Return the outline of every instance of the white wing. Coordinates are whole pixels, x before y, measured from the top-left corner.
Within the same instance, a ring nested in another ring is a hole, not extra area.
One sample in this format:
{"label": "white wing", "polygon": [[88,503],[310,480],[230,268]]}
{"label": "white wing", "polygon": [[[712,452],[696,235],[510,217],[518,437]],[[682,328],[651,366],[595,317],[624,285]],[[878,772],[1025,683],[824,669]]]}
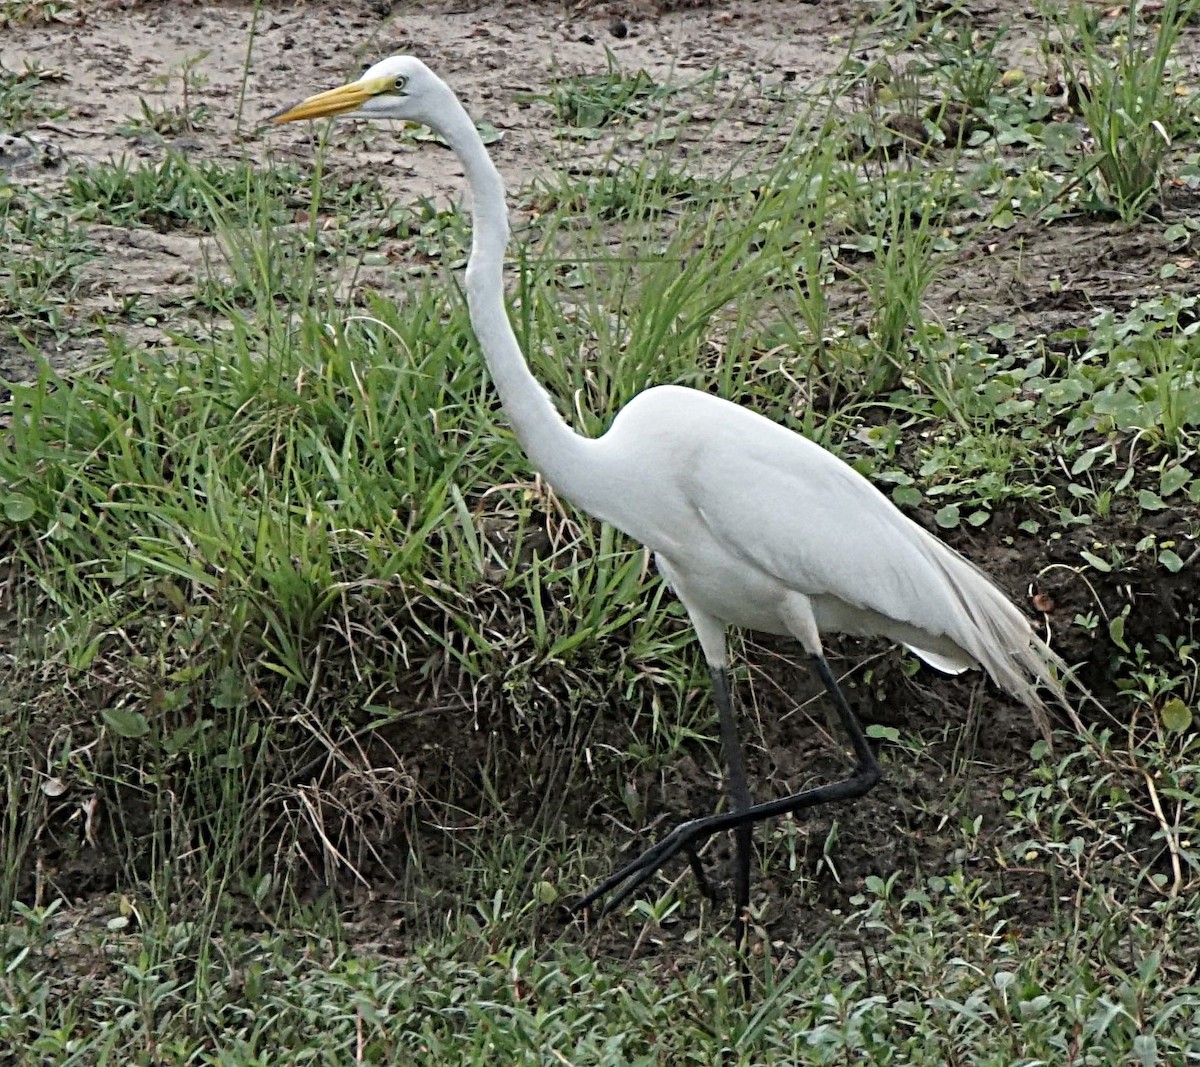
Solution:
{"label": "white wing", "polygon": [[[607,436],[617,454],[636,444],[637,489],[629,485],[618,515],[604,516],[664,554],[714,616],[733,623],[748,617],[773,594],[797,593],[810,601],[818,627],[838,632],[881,634],[908,645],[935,667],[956,672],[976,662],[1001,686],[1032,707],[1041,707],[1033,681],[1062,692],[1050,668],[1065,669],[1011,602],[978,568],[906,517],[864,477],[815,443],[737,405],[691,390],[666,387],[643,393],[624,409]],[[715,610],[728,589],[728,609]]]}

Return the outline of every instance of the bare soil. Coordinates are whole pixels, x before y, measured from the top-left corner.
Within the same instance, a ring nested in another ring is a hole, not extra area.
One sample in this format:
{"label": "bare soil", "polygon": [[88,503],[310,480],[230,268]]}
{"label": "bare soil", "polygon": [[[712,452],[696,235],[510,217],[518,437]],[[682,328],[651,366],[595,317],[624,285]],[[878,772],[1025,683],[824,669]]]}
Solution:
{"label": "bare soil", "polygon": [[[513,188],[565,162],[543,110],[518,99],[520,92],[541,90],[560,72],[601,72],[609,49],[623,69],[644,68],[657,79],[678,81],[720,65],[738,80],[774,87],[786,79],[802,83],[835,70],[864,24],[865,8],[848,0],[820,3],[732,0],[712,4],[388,3],[351,0],[337,4],[267,4],[254,27],[251,8],[231,3],[154,3],[83,6],[77,21],[4,30],[0,59],[10,69],[31,63],[65,72],[53,93],[66,114],[30,132],[54,149],[21,180],[55,183],[72,163],[118,157],[161,158],[163,143],[120,135],[116,127],[147,101],[178,100],[180,65],[202,51],[203,97],[212,114],[202,128],[166,141],[193,156],[308,160],[315,149],[305,129],[262,130],[263,117],[313,90],[338,84],[383,54],[409,50],[424,57],[460,91],[472,113],[504,131],[492,153]],[[843,908],[868,874],[961,870],[963,857],[952,854],[960,820],[983,814],[986,832],[968,863],[1000,884],[1015,878],[995,862],[992,836],[1007,806],[1002,791],[1028,774],[1030,748],[1040,735],[1030,716],[970,674],[957,679],[905,674],[896,653],[845,641],[835,649],[836,666],[851,673],[850,697],[865,721],[895,726],[926,743],[919,762],[890,752],[886,781],[866,799],[837,813],[836,872],[821,858],[834,813],[819,813],[802,824],[801,866],[811,875],[803,898],[790,871],[776,868],[754,888],[772,938],[799,944],[821,932],[823,910]],[[1173,256],[1154,231],[1101,221],[1073,222],[1028,230],[1018,241],[966,260],[933,296],[938,311],[974,322],[1016,321],[1041,334],[1084,323],[1098,307],[1123,307],[1160,289],[1159,268]],[[1069,570],[1043,571],[1078,552],[1068,536],[1036,559],[1004,547],[1004,535],[1025,517],[1016,509],[975,533],[958,532],[950,539],[1027,607],[1031,588],[1053,600],[1046,619],[1057,635],[1098,597],[1111,615],[1133,601],[1129,637],[1149,643],[1198,600],[1200,568],[1093,576],[1089,590]],[[761,799],[837,775],[847,766],[842,741],[827,722],[816,683],[792,645],[755,640],[746,645],[750,684],[741,685],[752,778]],[[104,253],[90,268],[79,315],[102,311],[134,293],[170,304],[171,291],[206,268],[202,235],[97,226],[90,235]],[[443,790],[469,809],[471,770],[487,757],[493,729],[512,729],[511,718],[478,721],[478,709],[464,706],[390,741],[400,762],[422,765],[422,789]],[[660,826],[715,807],[721,780],[707,757],[682,759],[663,779],[630,783],[648,801],[645,823]],[[418,161],[375,140],[350,163],[413,196],[458,197],[461,173],[449,154],[427,153]],[[561,813],[574,835],[612,836],[630,818],[617,797],[597,794],[581,770]],[[61,892],[80,902],[114,888],[115,866],[91,851],[75,858],[46,856]],[[770,97],[747,92],[707,153],[736,152],[753,137]],[[1062,651],[1101,697],[1112,689],[1105,661],[1078,635]],[[981,25],[1014,24],[1013,63],[1032,62],[1020,48],[1026,5],[998,0],[973,16]],[[391,929],[396,910],[384,885],[350,911],[363,930]],[[1145,534],[1118,514],[1086,538],[1128,545]],[[22,378],[30,367],[19,347],[0,344],[0,377]],[[509,809],[519,815],[523,794],[535,805],[533,774],[511,772]],[[58,365],[69,366],[88,350],[73,346],[46,352]],[[600,722],[588,737],[593,744],[626,736]],[[1022,897],[1023,922],[1038,922],[1037,894]],[[406,845],[399,841],[381,869],[402,867]],[[956,745],[971,738],[969,782]],[[570,146],[571,155],[606,152],[608,145]],[[729,855],[726,842],[710,848],[710,864]],[[615,952],[627,951],[626,931],[612,933]],[[1178,201],[1167,211],[1190,212],[1196,205]]]}

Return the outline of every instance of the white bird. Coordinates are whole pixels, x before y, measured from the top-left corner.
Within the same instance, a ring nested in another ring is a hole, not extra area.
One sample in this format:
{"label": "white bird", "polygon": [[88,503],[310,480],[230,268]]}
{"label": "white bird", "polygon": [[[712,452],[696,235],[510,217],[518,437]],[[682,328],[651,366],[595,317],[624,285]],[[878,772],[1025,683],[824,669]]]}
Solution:
{"label": "white bird", "polygon": [[[1014,605],[978,568],[902,514],[880,491],[847,464],[805,437],[731,402],[688,388],[667,385],[650,388],[630,400],[598,439],[579,435],[564,421],[526,363],[506,311],[503,271],[509,232],[504,184],[466,110],[449,87],[416,57],[394,56],[371,66],[357,81],[314,96],[271,117],[275,123],[335,116],[420,122],[440,134],[461,161],[472,198],[472,244],[465,282],[470,320],[506,413],[531,463],[562,497],[652,549],[660,572],[689,613],[711,673],[730,792],[730,810],[683,823],[584,897],[576,907],[611,911],[681,850],[700,873],[694,850],[717,831],[736,830],[737,860],[734,872],[735,940],[740,945],[748,906],[752,826],[761,820],[864,794],[880,779],[880,767],[822,652],[821,631],[883,636],[907,646],[928,664],[949,674],[981,666],[998,686],[1043,715],[1039,684],[1066,706],[1057,673],[1070,674]],[[752,803],[730,697],[726,632],[730,625],[795,637],[810,656],[852,742],[856,765],[848,778],[764,803]]]}

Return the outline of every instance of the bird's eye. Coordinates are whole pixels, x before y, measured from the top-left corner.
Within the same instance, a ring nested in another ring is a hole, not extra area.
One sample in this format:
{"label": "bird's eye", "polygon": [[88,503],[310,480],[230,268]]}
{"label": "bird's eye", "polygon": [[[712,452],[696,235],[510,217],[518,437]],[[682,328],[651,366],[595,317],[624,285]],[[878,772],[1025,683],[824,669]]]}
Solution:
{"label": "bird's eye", "polygon": [[394,83],[394,89],[397,93],[401,93],[405,89],[408,80],[406,77],[401,75],[396,77]]}

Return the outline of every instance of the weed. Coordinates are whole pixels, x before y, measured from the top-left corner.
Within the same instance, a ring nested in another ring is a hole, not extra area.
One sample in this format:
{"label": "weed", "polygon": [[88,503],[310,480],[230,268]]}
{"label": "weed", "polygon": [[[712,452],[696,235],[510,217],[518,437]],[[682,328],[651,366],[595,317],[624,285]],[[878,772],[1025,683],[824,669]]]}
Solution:
{"label": "weed", "polygon": [[554,87],[544,93],[527,94],[524,98],[531,101],[545,102],[550,106],[560,127],[596,129],[614,122],[647,116],[680,89],[655,82],[644,70],[631,75],[621,71],[612,52],[606,52],[607,69],[604,73],[575,75],[561,79]]}
{"label": "weed", "polygon": [[[1195,317],[1196,297],[1167,297],[1137,305],[1124,318],[1105,311],[1095,320],[1092,343],[1083,358],[1104,363],[1091,371],[1096,387],[1077,418],[1076,426],[1081,429],[1089,418],[1095,423],[1133,433],[1151,447],[1166,448],[1177,454],[1193,451],[1200,427],[1200,352]],[[1184,488],[1186,480],[1174,488]]]}
{"label": "weed", "polygon": [[18,27],[39,23],[58,23],[71,24],[80,17],[80,0],[0,0],[0,28]]}
{"label": "weed", "polygon": [[64,328],[67,306],[75,294],[83,266],[96,257],[96,248],[81,229],[65,215],[31,194],[4,195],[4,188],[0,186],[0,247],[4,252],[0,274],[0,321],[15,331],[27,333],[58,332]]}
{"label": "weed", "polygon": [[[0,62],[0,130],[8,134],[17,134],[41,121],[58,115],[62,111],[43,99],[38,91],[46,83],[58,80],[63,77],[62,73],[43,70],[36,66],[27,66],[21,71],[10,70]],[[0,8],[0,26],[4,25],[4,13]]]}
{"label": "weed", "polygon": [[1125,221],[1137,219],[1153,206],[1159,188],[1163,163],[1171,147],[1173,132],[1189,128],[1190,121],[1168,74],[1168,64],[1184,27],[1197,6],[1185,0],[1167,0],[1160,14],[1157,31],[1147,41],[1135,6],[1129,6],[1115,60],[1110,58],[1100,40],[1099,27],[1091,12],[1078,3],[1069,9],[1063,32],[1071,31],[1070,44],[1063,54],[1064,65],[1093,141],[1091,153],[1102,187],[1103,201]]}
{"label": "weed", "polygon": [[645,221],[662,215],[701,210],[717,199],[735,194],[728,188],[681,171],[666,161],[656,161],[648,157],[635,165],[619,167],[597,177],[581,180],[562,175],[548,180],[540,179],[535,183],[535,200],[540,209],[562,208],[574,215],[609,221]]}
{"label": "weed", "polygon": [[961,25],[947,30],[933,38],[934,68],[951,87],[956,97],[973,109],[988,109],[1000,88],[1003,72],[997,53],[1006,34],[1005,30],[986,36],[969,26]]}
{"label": "weed", "polygon": [[[73,207],[83,216],[114,224],[139,224],[162,230],[187,227],[211,232],[221,221],[244,225],[268,204],[271,212],[262,221],[277,224],[292,218],[298,208],[310,208],[309,183],[296,168],[284,166],[263,170],[244,160],[231,165],[205,161],[193,164],[177,153],[168,152],[158,165],[133,165],[125,160],[76,168],[67,175],[66,192]],[[379,204],[377,188],[369,183],[355,182],[323,192],[319,200],[328,210],[336,205],[360,207]],[[214,203],[220,204],[222,215],[214,215]]]}
{"label": "weed", "polygon": [[177,77],[180,83],[181,101],[178,105],[169,105],[158,108],[152,106],[143,98],[139,99],[140,116],[129,119],[117,130],[130,137],[147,131],[162,137],[193,132],[204,126],[208,115],[207,105],[202,102],[193,103],[193,98],[207,85],[207,78],[196,69],[210,53],[206,51],[188,56],[167,73],[155,79],[155,83],[166,90]]}
{"label": "weed", "polygon": [[140,114],[127,119],[118,126],[118,132],[133,137],[147,132],[161,136],[171,136],[192,132],[204,126],[208,115],[207,105],[199,104],[190,108],[175,107],[155,108],[144,99],[139,100]]}

